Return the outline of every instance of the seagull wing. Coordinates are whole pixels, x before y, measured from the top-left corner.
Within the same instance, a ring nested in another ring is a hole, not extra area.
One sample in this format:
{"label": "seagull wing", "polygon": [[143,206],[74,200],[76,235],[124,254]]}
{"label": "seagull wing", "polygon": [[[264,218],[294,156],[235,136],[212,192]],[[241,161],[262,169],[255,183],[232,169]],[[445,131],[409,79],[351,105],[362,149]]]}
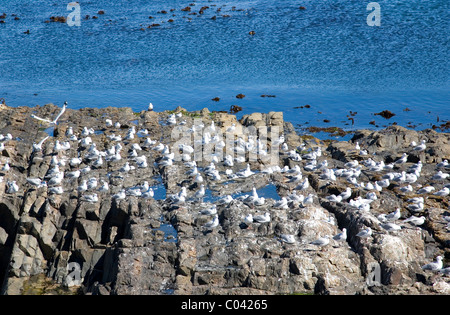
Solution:
{"label": "seagull wing", "polygon": [[35,119],[43,121],[49,123],[53,123],[48,119],[41,118],[33,114],[31,114],[31,117]]}
{"label": "seagull wing", "polygon": [[52,123],[56,124],[59,119],[64,113],[66,109],[66,104],[64,104],[60,112],[57,116],[53,121]]}
{"label": "seagull wing", "polygon": [[48,136],[46,137],[39,142],[38,145],[38,146],[42,146],[42,144],[50,137]]}

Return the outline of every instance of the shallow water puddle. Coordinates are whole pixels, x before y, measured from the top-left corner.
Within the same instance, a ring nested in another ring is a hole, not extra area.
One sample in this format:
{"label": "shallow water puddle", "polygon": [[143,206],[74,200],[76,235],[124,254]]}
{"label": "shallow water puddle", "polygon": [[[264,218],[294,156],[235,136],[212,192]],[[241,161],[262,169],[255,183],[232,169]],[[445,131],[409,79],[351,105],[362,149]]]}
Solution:
{"label": "shallow water puddle", "polygon": [[162,180],[161,176],[157,176],[156,178],[157,184],[150,187],[151,188],[152,188],[154,192],[154,196],[153,199],[156,200],[165,200],[167,197],[167,192]]}
{"label": "shallow water puddle", "polygon": [[174,242],[174,243],[178,242],[178,233],[177,231],[172,224],[168,223],[164,223],[165,220],[163,214],[160,219],[161,223],[161,224],[158,228],[154,228],[151,230],[156,231],[161,231],[164,233],[164,237],[163,241],[166,242]]}
{"label": "shallow water puddle", "polygon": [[44,130],[44,132],[48,134],[50,137],[54,137],[54,133],[55,127],[53,126],[51,127],[49,127]]}

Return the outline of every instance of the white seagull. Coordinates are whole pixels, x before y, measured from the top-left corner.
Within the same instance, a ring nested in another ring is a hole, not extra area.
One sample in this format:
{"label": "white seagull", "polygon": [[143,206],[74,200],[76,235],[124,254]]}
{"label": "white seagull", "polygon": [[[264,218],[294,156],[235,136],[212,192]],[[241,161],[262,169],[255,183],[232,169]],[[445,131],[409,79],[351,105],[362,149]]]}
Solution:
{"label": "white seagull", "polygon": [[412,216],[402,221],[405,223],[409,223],[415,226],[419,226],[424,224],[425,222],[425,217],[423,216],[420,217]]}
{"label": "white seagull", "polygon": [[416,146],[415,146],[413,150],[417,152],[420,152],[425,150],[426,148],[426,142],[425,140],[421,140],[420,144]]}
{"label": "white seagull", "polygon": [[310,244],[317,246],[322,248],[329,244],[330,240],[329,236],[327,235],[323,237],[320,237],[317,239],[311,242]]}
{"label": "white seagull", "polygon": [[338,242],[345,242],[347,238],[347,229],[345,228],[343,228],[341,233],[336,234],[338,235],[333,236],[333,240],[334,240]]}
{"label": "white seagull", "polygon": [[292,244],[296,243],[295,236],[291,234],[282,234],[281,236],[280,234],[281,241],[282,241],[288,244]]}
{"label": "white seagull", "polygon": [[355,235],[358,237],[363,238],[367,238],[371,236],[372,235],[372,231],[370,227],[366,228],[368,229],[361,230],[358,234]]}
{"label": "white seagull", "polygon": [[262,215],[257,215],[253,217],[253,221],[259,223],[267,223],[271,221],[270,213],[267,212]]}
{"label": "white seagull", "polygon": [[423,266],[422,267],[423,270],[438,271],[442,269],[443,265],[443,260],[442,256],[437,256],[436,261],[434,262],[432,262]]}
{"label": "white seagull", "polygon": [[203,226],[204,228],[210,230],[208,229],[213,229],[219,225],[219,220],[217,214],[216,214],[211,221],[208,222],[204,225]]}

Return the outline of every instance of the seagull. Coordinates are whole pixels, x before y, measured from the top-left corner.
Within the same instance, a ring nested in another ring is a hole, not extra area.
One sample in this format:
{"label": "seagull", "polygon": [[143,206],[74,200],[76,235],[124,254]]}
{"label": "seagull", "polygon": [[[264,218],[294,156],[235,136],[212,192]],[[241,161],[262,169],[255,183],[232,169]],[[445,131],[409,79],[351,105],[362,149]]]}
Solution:
{"label": "seagull", "polygon": [[444,160],[436,165],[437,170],[438,169],[446,167],[450,164],[449,163],[447,159]]}
{"label": "seagull", "polygon": [[102,166],[103,165],[103,161],[102,156],[98,156],[97,160],[93,162],[92,166],[96,168],[98,168]]}
{"label": "seagull", "polygon": [[219,222],[218,215],[216,214],[211,221],[207,222],[203,227],[204,228],[210,230],[208,229],[213,229],[219,225]]}
{"label": "seagull", "polygon": [[148,107],[148,111],[153,111],[153,104],[151,103],[149,103]]}
{"label": "seagull", "polygon": [[204,215],[208,215],[212,216],[217,214],[217,210],[216,205],[213,205],[212,207],[205,209],[199,211],[199,214]]}
{"label": "seagull", "polygon": [[217,201],[217,204],[221,205],[226,204],[228,204],[232,202],[233,201],[233,197],[230,195],[226,195],[228,196],[223,197]]}
{"label": "seagull", "polygon": [[194,194],[194,198],[197,199],[202,199],[205,195],[205,187],[203,184],[199,187],[201,188]]}
{"label": "seagull", "polygon": [[90,178],[87,183],[87,189],[90,190],[95,189],[97,187],[98,183],[97,179],[95,178]]}
{"label": "seagull", "polygon": [[120,172],[129,172],[130,170],[134,169],[134,167],[129,165],[129,162],[126,162],[124,166],[119,169]]}
{"label": "seagull", "polygon": [[443,187],[442,189],[434,193],[433,195],[435,195],[443,197],[448,196],[450,193],[450,189],[447,187]]}
{"label": "seagull", "polygon": [[95,194],[89,195],[83,195],[80,199],[81,201],[85,201],[91,203],[95,203],[99,201],[99,199],[97,195],[97,194],[93,193]]}
{"label": "seagull", "polygon": [[265,214],[261,215],[257,215],[253,217],[253,221],[259,223],[267,223],[271,221],[270,213],[266,212]]}
{"label": "seagull", "polygon": [[288,244],[292,244],[296,243],[295,236],[291,234],[282,234],[281,236],[280,234],[281,241],[282,241]]}
{"label": "seagull", "polygon": [[401,230],[401,226],[398,225],[394,223],[386,223],[379,225],[384,229],[389,232],[398,231],[396,230]]}
{"label": "seagull", "polygon": [[403,164],[407,162],[408,155],[405,153],[403,153],[402,155],[403,156],[398,159],[398,161],[397,159],[394,163],[398,165]]}
{"label": "seagull", "polygon": [[404,193],[414,192],[413,191],[413,187],[410,185],[406,185],[408,186],[403,186],[399,188],[400,191]]}
{"label": "seagull", "polygon": [[401,215],[400,207],[399,209],[398,207],[395,211],[385,216],[385,219],[388,221],[395,221],[399,219]]}
{"label": "seagull", "polygon": [[424,187],[418,190],[417,193],[418,194],[423,194],[427,193],[427,194],[432,192],[432,191],[436,189],[432,186],[427,186],[425,187]]}
{"label": "seagull", "polygon": [[329,244],[330,240],[328,235],[327,235],[323,237],[320,237],[317,239],[311,242],[310,244],[324,248],[323,247]]}
{"label": "seagull", "polygon": [[350,198],[352,194],[352,191],[350,187],[347,187],[345,191],[338,195],[339,196],[341,197],[341,200],[346,200]]}
{"label": "seagull", "polygon": [[26,178],[27,182],[33,186],[37,186],[35,187],[39,188],[47,186],[46,182],[41,180],[40,178]]}
{"label": "seagull", "polygon": [[10,168],[9,163],[7,163],[2,167],[2,171],[7,172],[11,169]]}
{"label": "seagull", "polygon": [[423,270],[438,271],[442,269],[443,265],[443,260],[442,256],[437,256],[436,261],[434,262],[432,262],[423,266],[422,267]]}
{"label": "seagull", "polygon": [[50,137],[48,136],[43,139],[37,144],[34,143],[33,146],[33,152],[40,152],[42,150],[42,146],[45,141]]}
{"label": "seagull", "polygon": [[426,148],[426,142],[425,140],[421,140],[420,144],[414,147],[413,150],[417,152],[420,152],[425,150]]}
{"label": "seagull", "polygon": [[126,193],[124,189],[122,189],[122,190],[112,196],[112,198],[118,200],[122,200],[126,198]]}
{"label": "seagull", "polygon": [[343,228],[341,233],[337,234],[338,235],[333,236],[333,240],[340,242],[345,242],[347,238],[347,229],[345,228]]}
{"label": "seagull", "polygon": [[16,183],[16,181],[8,181],[7,185],[8,187],[7,191],[5,191],[9,194],[13,194],[18,192],[19,191],[19,187]]}
{"label": "seagull", "polygon": [[372,231],[370,227],[366,228],[368,229],[361,230],[358,234],[355,235],[358,237],[363,238],[367,238],[371,236],[372,235]]}
{"label": "seagull", "polygon": [[308,178],[305,179],[305,180],[298,185],[295,189],[295,190],[299,190],[301,191],[305,190],[310,186],[309,183]]}
{"label": "seagull", "polygon": [[314,196],[313,194],[309,194],[308,196],[304,198],[303,204],[304,206],[307,205],[313,204],[314,200]]}
{"label": "seagull", "polygon": [[433,175],[432,179],[435,180],[443,180],[447,179],[450,175],[449,173],[443,173],[442,171],[438,171],[435,175]]}
{"label": "seagull", "polygon": [[250,227],[251,225],[254,221],[253,216],[252,214],[249,214],[245,216],[244,219],[244,224],[248,226],[246,227]]}
{"label": "seagull", "polygon": [[344,164],[345,167],[350,168],[355,168],[359,166],[359,162],[357,160],[353,160],[353,161],[348,162]]}
{"label": "seagull", "polygon": [[149,199],[154,197],[154,192],[152,188],[150,187],[148,190],[142,193],[142,197],[145,199]]}
{"label": "seagull", "polygon": [[79,178],[81,174],[80,170],[78,170],[74,171],[65,173],[65,177],[68,178]]}
{"label": "seagull", "polygon": [[383,188],[389,187],[390,183],[389,179],[385,178],[387,179],[379,180],[381,181],[376,181],[376,184]]}
{"label": "seagull", "polygon": [[98,188],[98,191],[101,192],[107,192],[109,191],[109,187],[108,183],[103,180],[101,180],[102,184],[102,186]]}
{"label": "seagull", "polygon": [[64,177],[64,172],[59,172],[48,181],[48,186],[53,186],[60,185]]}
{"label": "seagull", "polygon": [[406,208],[412,212],[422,212],[424,208],[424,203],[420,202],[419,203],[411,204],[406,207]]}
{"label": "seagull", "polygon": [[342,197],[341,196],[337,196],[333,194],[332,195],[326,196],[326,199],[331,202],[335,202],[338,203],[342,201]]}
{"label": "seagull", "polygon": [[230,167],[234,166],[234,164],[233,159],[231,155],[226,155],[224,162],[224,165]]}
{"label": "seagull", "polygon": [[51,194],[56,194],[60,195],[64,193],[63,187],[59,186],[55,186],[57,187],[51,187],[48,189],[48,193]]}
{"label": "seagull", "polygon": [[136,187],[133,187],[126,190],[126,195],[139,197],[143,194],[142,193],[140,189]]}
{"label": "seagull", "polygon": [[136,156],[135,161],[138,167],[141,168],[147,168],[148,166],[147,159],[145,155],[141,155],[143,156],[137,157]]}
{"label": "seagull", "polygon": [[420,217],[412,216],[402,221],[405,223],[409,223],[414,225],[417,226],[423,225],[425,221],[425,217],[423,216]]}
{"label": "seagull", "polygon": [[424,198],[422,197],[413,197],[415,198],[411,198],[407,199],[407,202],[410,203],[416,203],[414,204],[420,203],[424,203]]}
{"label": "seagull", "polygon": [[274,203],[274,207],[276,208],[283,209],[288,209],[288,204],[287,199],[286,197],[282,197],[281,200],[278,201]]}
{"label": "seagull", "polygon": [[78,157],[76,158],[69,159],[71,160],[69,162],[70,166],[75,167],[79,166],[82,162],[82,160]]}
{"label": "seagull", "polygon": [[240,171],[236,173],[237,176],[242,177],[248,177],[254,174],[255,173],[251,171],[250,166],[248,163],[247,166],[245,170]]}
{"label": "seagull", "polygon": [[57,125],[57,121],[58,121],[65,111],[67,106],[67,102],[68,101],[64,102],[63,106],[60,112],[53,121],[48,120],[50,119],[41,118],[33,114],[31,116],[32,118],[49,123],[51,125]]}

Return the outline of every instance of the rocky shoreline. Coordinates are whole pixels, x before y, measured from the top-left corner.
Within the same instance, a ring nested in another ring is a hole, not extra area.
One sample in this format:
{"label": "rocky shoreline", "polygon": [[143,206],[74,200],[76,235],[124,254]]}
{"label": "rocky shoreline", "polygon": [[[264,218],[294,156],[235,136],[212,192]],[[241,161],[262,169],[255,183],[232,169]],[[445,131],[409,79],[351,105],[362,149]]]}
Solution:
{"label": "rocky shoreline", "polygon": [[[45,106],[11,108],[5,105],[0,108],[1,159],[0,208],[0,280],[1,294],[268,294],[450,294],[450,278],[445,272],[450,257],[449,202],[445,190],[450,180],[438,174],[449,174],[450,168],[444,161],[450,159],[450,134],[430,130],[416,131],[397,126],[375,131],[363,130],[356,132],[350,141],[326,141],[299,135],[279,112],[255,113],[238,120],[235,115],[207,110],[188,112],[182,108],[160,112],[150,110],[136,113],[129,108],[90,108],[74,110],[67,108],[55,126],[31,117],[56,117],[62,108],[49,103]],[[226,149],[211,133],[207,138],[202,130],[209,128],[223,134],[229,129],[256,128],[258,132],[279,130],[283,140],[268,137],[267,144],[276,154],[276,164],[263,161],[262,155],[249,161],[251,151],[261,143],[248,135],[242,136],[243,160],[234,160],[226,165],[221,159],[211,161],[206,155],[197,162],[197,169],[190,164],[195,157],[184,146],[180,151],[183,161],[176,161],[173,155],[179,147],[174,137],[177,127],[182,135],[200,133],[200,148],[211,146],[215,153]],[[401,216],[392,221],[401,229],[388,231],[386,217],[398,208]],[[443,256],[443,267],[434,272],[421,267]],[[415,226],[403,221],[413,215],[426,218],[424,224]],[[373,232],[369,238],[358,237],[358,233],[369,227]],[[326,236],[332,237],[322,248],[313,242]],[[342,242],[332,238],[345,230],[347,237]],[[257,216],[266,214],[271,218],[265,222],[257,222]],[[44,180],[41,186],[30,184],[30,179]],[[425,150],[414,149],[425,139]],[[404,152],[407,156],[404,163],[396,163]],[[435,190],[419,193],[426,186],[433,186]],[[348,187],[351,194],[347,197],[339,197]],[[423,197],[423,206],[410,200]],[[47,137],[40,149],[35,145]]]}

